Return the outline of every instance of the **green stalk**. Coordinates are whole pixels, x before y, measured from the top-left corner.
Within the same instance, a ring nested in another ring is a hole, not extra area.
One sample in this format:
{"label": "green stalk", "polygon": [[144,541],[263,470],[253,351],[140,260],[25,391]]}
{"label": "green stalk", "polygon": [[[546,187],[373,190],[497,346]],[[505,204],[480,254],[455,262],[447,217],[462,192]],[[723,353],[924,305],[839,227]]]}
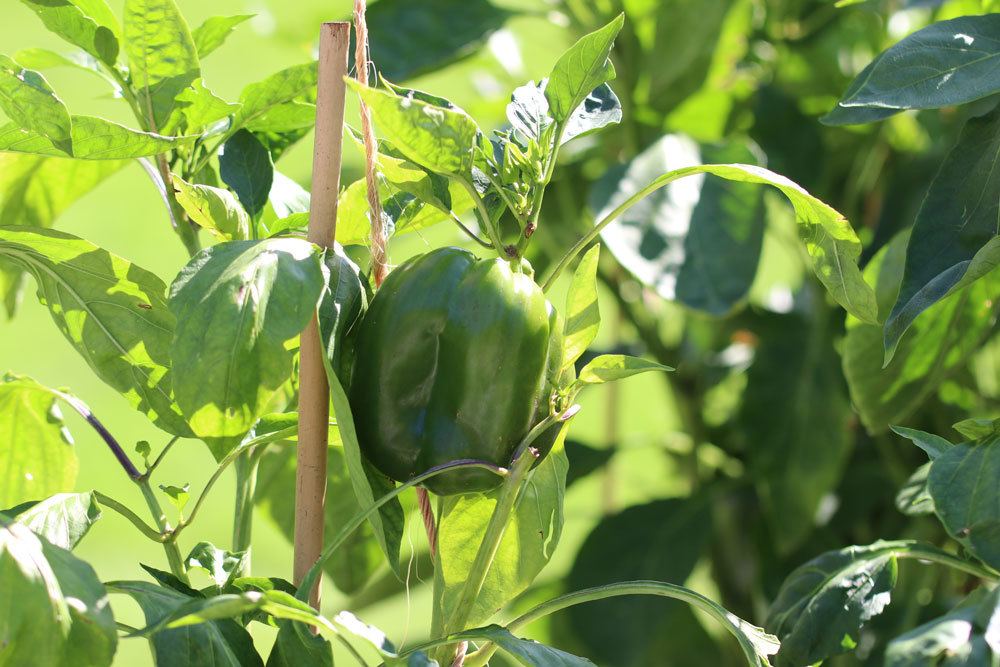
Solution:
{"label": "green stalk", "polygon": [[248,551],[247,555],[243,562],[243,569],[235,576],[249,576],[251,569],[250,552],[253,520],[254,498],[256,479],[261,450],[247,451],[235,460],[234,465],[236,476],[236,496],[235,501],[232,546],[233,551]]}
{"label": "green stalk", "polygon": [[[171,534],[171,527],[147,479],[142,477],[137,483],[152,514],[157,527],[162,534]],[[176,539],[168,539],[163,542],[164,549],[171,572],[182,582],[189,585],[190,583]]]}

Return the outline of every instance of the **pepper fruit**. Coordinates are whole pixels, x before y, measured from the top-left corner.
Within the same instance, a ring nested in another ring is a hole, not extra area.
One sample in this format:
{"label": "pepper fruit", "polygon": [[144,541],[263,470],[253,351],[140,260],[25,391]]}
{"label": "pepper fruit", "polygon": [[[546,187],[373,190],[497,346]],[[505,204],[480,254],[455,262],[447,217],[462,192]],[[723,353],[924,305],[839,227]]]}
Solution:
{"label": "pepper fruit", "polygon": [[[549,400],[558,380],[562,353],[562,320],[528,272],[516,271],[503,259],[481,260],[462,248],[441,248],[407,261],[390,274],[372,300],[357,332],[354,367],[349,395],[359,442],[364,455],[382,474],[402,482],[434,466],[460,459],[481,459],[507,468],[517,447],[530,430],[549,414]],[[460,469],[443,473],[427,481],[426,487],[438,495],[488,491],[502,480],[485,469]],[[560,429],[557,423],[533,442],[541,460],[551,447]]]}

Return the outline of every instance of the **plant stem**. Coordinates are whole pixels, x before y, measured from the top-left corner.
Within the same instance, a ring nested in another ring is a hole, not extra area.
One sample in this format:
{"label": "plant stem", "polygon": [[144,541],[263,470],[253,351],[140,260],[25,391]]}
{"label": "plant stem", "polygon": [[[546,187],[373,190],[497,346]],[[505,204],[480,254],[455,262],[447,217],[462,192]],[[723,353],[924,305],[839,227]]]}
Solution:
{"label": "plant stem", "polygon": [[53,394],[64,401],[80,414],[105,442],[128,476],[134,481],[138,481],[143,476],[134,465],[119,443],[103,424],[96,417],[84,402],[72,395],[56,390],[50,390]]}
{"label": "plant stem", "polygon": [[242,570],[235,576],[249,576],[251,571],[250,551],[253,519],[254,497],[257,471],[260,458],[259,451],[246,451],[234,461],[234,465],[236,476],[236,497],[235,501],[232,546],[233,551],[246,551],[247,555],[243,562]]}
{"label": "plant stem", "polygon": [[[525,449],[514,462],[509,475],[500,488],[500,496],[491,516],[468,578],[451,616],[445,619],[442,628],[442,634],[447,635],[463,630],[470,615],[495,558],[512,512],[516,506],[526,479],[538,456],[534,451]],[[450,644],[439,648],[437,659],[443,665],[450,664],[454,649]]]}
{"label": "plant stem", "polygon": [[164,447],[153,462],[153,463],[148,466],[144,476],[148,479],[155,470],[162,462],[167,454],[176,442],[178,442],[180,438],[179,436],[174,436]]}
{"label": "plant stem", "polygon": [[100,492],[94,491],[94,496],[102,506],[106,507],[116,512],[128,520],[148,538],[159,543],[166,541],[167,536],[151,527],[133,511],[123,504]]}
{"label": "plant stem", "polygon": [[137,481],[143,496],[153,516],[155,522],[161,533],[170,536],[163,543],[165,553],[172,573],[185,584],[191,584],[183,563],[182,557],[176,542],[176,533],[173,533],[165,515],[147,479],[143,478]]}
{"label": "plant stem", "polygon": [[474,185],[470,183],[467,179],[461,178],[458,180],[468,192],[476,207],[476,209],[482,225],[486,230],[498,254],[505,259],[510,259],[505,256],[503,244],[498,231],[493,223],[488,210]]}

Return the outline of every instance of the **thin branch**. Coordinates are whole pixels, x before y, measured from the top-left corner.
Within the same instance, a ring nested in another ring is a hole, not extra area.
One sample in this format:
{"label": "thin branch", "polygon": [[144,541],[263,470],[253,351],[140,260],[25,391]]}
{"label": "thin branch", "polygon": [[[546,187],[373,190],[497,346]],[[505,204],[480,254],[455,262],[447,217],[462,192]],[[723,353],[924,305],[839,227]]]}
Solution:
{"label": "thin branch", "polygon": [[152,464],[148,466],[144,475],[146,478],[150,477],[154,470],[158,467],[174,444],[181,438],[178,436],[174,436],[164,447]]}
{"label": "thin branch", "polygon": [[150,539],[159,543],[163,542],[168,538],[165,534],[158,531],[149,525],[134,512],[125,505],[102,493],[95,490],[93,495],[101,505],[116,512],[128,520],[134,525],[146,536]]}
{"label": "thin branch", "polygon": [[56,390],[51,390],[53,394],[68,404],[84,418],[88,423],[103,439],[128,476],[134,481],[139,481],[143,476],[129,458],[119,443],[103,424],[95,417],[90,409],[84,402],[72,395]]}

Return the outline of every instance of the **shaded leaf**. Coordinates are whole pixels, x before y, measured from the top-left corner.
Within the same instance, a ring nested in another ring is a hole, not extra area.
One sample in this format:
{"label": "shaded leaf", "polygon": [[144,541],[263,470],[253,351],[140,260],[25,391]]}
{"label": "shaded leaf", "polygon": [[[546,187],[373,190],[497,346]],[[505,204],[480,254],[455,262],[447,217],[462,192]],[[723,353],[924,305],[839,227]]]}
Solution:
{"label": "shaded leaf", "polygon": [[911,34],[878,56],[853,82],[833,113],[823,121],[832,124],[847,124],[878,120],[900,110],[931,108],[967,103],[997,92],[1000,88],[996,65],[1000,56],[1000,42],[996,39],[1000,26],[1000,15],[989,14],[981,16],[965,16],[934,23]]}
{"label": "shaded leaf", "polygon": [[951,611],[893,639],[886,648],[885,667],[955,667],[992,664],[996,662],[1000,648],[1000,643],[995,635],[997,625],[1000,621],[1000,589],[989,590],[980,586]]}
{"label": "shaded leaf", "polygon": [[799,567],[788,576],[771,606],[765,627],[777,635],[781,643],[775,665],[811,665],[856,646],[861,628],[868,620],[881,613],[888,603],[897,575],[896,552],[905,543],[880,541],[865,547],[855,546],[823,554]]}
{"label": "shaded leaf", "polygon": [[[632,207],[602,231],[602,237],[609,249],[626,269],[665,298],[714,315],[726,315],[745,299],[756,275],[764,238],[765,218],[763,191],[751,184],[698,176],[678,181],[653,193]],[[753,162],[758,159],[747,142],[735,142],[727,146],[700,146],[680,135],[666,135],[622,168],[609,170],[592,191],[591,205],[601,220],[629,197],[665,172],[706,162]]]}
{"label": "shaded leaf", "polygon": [[905,515],[912,516],[934,514],[934,503],[928,488],[928,478],[931,466],[931,461],[919,467],[907,480],[903,487],[898,492],[895,499],[896,508]]}
{"label": "shaded leaf", "polygon": [[240,130],[226,141],[219,156],[219,173],[221,178],[236,194],[247,213],[253,218],[257,217],[267,203],[274,176],[274,167],[268,150],[253,134],[246,130]]}
{"label": "shaded leaf", "polygon": [[[263,662],[255,650],[249,633],[238,623],[228,618],[219,620],[160,630],[148,638],[157,664],[175,667],[200,667],[204,665],[212,665],[220,667],[245,667],[262,666]],[[106,584],[109,590],[116,593],[127,594],[135,600],[141,608],[148,626],[157,626],[168,619],[186,604],[209,602],[203,598],[192,598],[173,589],[142,581],[117,581]]]}
{"label": "shaded leaf", "polygon": [[292,357],[285,343],[299,334],[313,316],[324,282],[319,256],[312,244],[296,239],[270,239],[262,241],[231,241],[201,251],[180,271],[171,288],[169,306],[178,323],[170,350],[175,370],[174,385],[179,405],[190,421],[191,427],[199,436],[222,437],[242,436],[263,412],[270,398],[290,378]]}
{"label": "shaded leaf", "polygon": [[248,559],[248,551],[233,552],[221,549],[208,542],[203,541],[195,545],[184,561],[188,568],[199,567],[206,570],[218,587],[223,588],[230,584],[235,575],[243,570]]}
{"label": "shaded leaf", "polygon": [[974,418],[970,418],[954,424],[953,428],[962,435],[971,440],[975,440],[988,437],[1000,430],[1000,419]]}
{"label": "shaded leaf", "polygon": [[26,377],[6,376],[0,384],[0,469],[5,482],[0,487],[0,507],[8,507],[28,501],[37,501],[59,492],[71,490],[75,483],[79,464],[70,434],[63,422],[62,414],[51,390]]}
{"label": "shaded leaf", "polygon": [[59,329],[97,375],[164,431],[184,437],[191,433],[174,401],[171,388],[170,345],[175,323],[165,300],[166,285],[153,274],[88,242],[65,233],[50,230],[0,227],[0,258],[13,262],[34,276],[38,285],[38,299],[48,308]]}
{"label": "shaded leaf", "polygon": [[953,443],[939,436],[918,430],[904,427],[892,426],[892,431],[910,440],[927,454],[932,461],[936,459],[953,447]]}
{"label": "shaded leaf", "polygon": [[[958,142],[949,154],[931,185],[918,213],[907,247],[905,269],[897,300],[885,322],[885,345],[887,358],[891,358],[904,333],[922,312],[959,289],[984,277],[1000,264],[1000,175],[994,167],[1000,155],[1000,109],[985,116],[968,120]],[[1000,29],[1000,14],[995,18]]]}
{"label": "shaded leaf", "polygon": [[92,492],[85,493],[58,493],[38,502],[27,503],[2,512],[54,545],[70,551],[84,537],[91,527],[102,515],[100,507]]}
{"label": "shaded leaf", "polygon": [[675,369],[641,358],[615,354],[600,355],[587,363],[579,373],[577,382],[584,385],[601,384],[627,378],[637,374],[652,371],[671,371]]}
{"label": "shaded leaf", "polygon": [[464,631],[454,638],[468,641],[477,639],[492,642],[516,659],[518,663],[527,667],[582,667],[595,664],[588,659],[575,656],[565,652],[529,639],[524,639],[517,637],[503,627],[496,625],[491,625],[485,627]]}

